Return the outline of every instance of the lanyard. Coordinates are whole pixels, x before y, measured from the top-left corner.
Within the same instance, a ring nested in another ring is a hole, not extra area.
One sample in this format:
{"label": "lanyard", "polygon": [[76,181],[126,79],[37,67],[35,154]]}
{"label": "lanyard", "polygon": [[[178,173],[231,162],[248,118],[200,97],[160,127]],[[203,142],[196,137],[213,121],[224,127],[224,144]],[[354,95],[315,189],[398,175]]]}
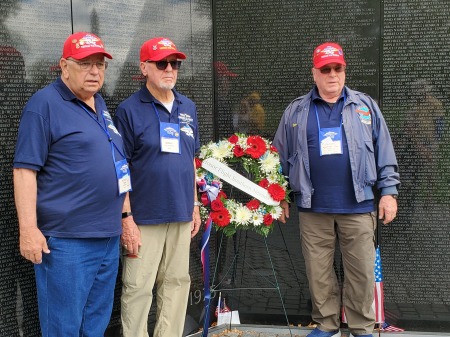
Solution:
{"label": "lanyard", "polygon": [[[316,104],[314,103],[315,112],[316,116],[317,123],[318,125],[318,129],[321,130],[320,123],[318,115],[317,108]],[[343,120],[343,116],[341,111],[341,118],[340,122],[339,127],[342,128]]]}
{"label": "lanyard", "polygon": [[178,115],[178,104],[176,110],[176,117],[174,117],[178,119],[178,124],[172,123],[170,121],[171,117],[169,114],[169,122],[162,122],[160,119],[160,115],[153,101],[152,104],[156,115],[159,121],[159,131],[161,152],[174,153],[181,154],[180,144],[180,140],[181,136],[180,131],[180,119]]}
{"label": "lanyard", "polygon": [[103,125],[95,118],[94,117],[91,112],[89,112],[85,106],[79,102],[77,102],[80,107],[87,113],[89,117],[95,121],[104,132],[106,135],[111,145],[112,156],[113,158],[114,163],[116,162],[115,158],[114,147],[122,157],[125,158],[125,157],[124,153],[120,150],[114,142],[112,138],[106,125],[106,122],[103,113],[101,115],[103,121]]}
{"label": "lanyard", "polygon": [[[152,100],[152,105],[156,115],[159,121],[159,123],[161,123],[160,116],[158,111],[154,102]],[[178,117],[178,106],[177,104],[176,111],[176,116]],[[169,113],[169,124],[170,122],[170,118],[171,120],[172,113]],[[178,120],[178,125],[180,125],[179,117]]]}
{"label": "lanyard", "polygon": [[[342,128],[343,120],[343,111],[345,104],[346,100],[346,96],[345,89],[343,94],[344,98],[344,104],[342,108],[341,114],[341,118],[340,122],[339,127]],[[318,126],[318,129],[321,130],[320,123],[317,110],[317,106],[314,102],[314,106],[316,117],[317,122]]]}

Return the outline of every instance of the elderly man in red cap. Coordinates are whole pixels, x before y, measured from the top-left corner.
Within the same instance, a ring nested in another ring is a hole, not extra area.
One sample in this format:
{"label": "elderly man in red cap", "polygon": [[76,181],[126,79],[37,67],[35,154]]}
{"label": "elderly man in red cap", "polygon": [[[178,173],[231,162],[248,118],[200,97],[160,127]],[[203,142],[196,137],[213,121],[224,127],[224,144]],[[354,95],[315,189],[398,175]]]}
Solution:
{"label": "elderly man in red cap", "polygon": [[152,300],[152,289],[156,284],[157,294],[157,318],[153,336],[158,337],[181,337],[183,332],[188,297],[190,286],[189,266],[190,240],[198,232],[200,224],[199,203],[197,199],[195,187],[195,166],[194,157],[200,146],[196,106],[192,101],[174,89],[182,60],[186,59],[186,55],[178,50],[172,41],[163,37],[147,40],[142,46],[140,52],[140,69],[146,80],[142,88],[120,104],[116,111],[115,122],[124,139],[125,150],[133,179],[133,189],[125,200],[122,217],[123,228],[122,243],[125,252],[123,260],[123,285],[121,303],[122,324],[124,337],[148,337],[147,322]]}
{"label": "elderly man in red cap", "polygon": [[20,253],[35,265],[39,312],[42,335],[48,337],[73,336],[103,336],[111,316],[120,249],[121,213],[126,192],[130,189],[130,180],[121,137],[114,125],[103,99],[97,92],[102,88],[107,63],[105,57],[111,59],[111,55],[105,51],[103,42],[97,35],[81,31],[68,37],[64,44],[60,65],[62,72],[61,77],[48,86],[34,94],[23,109],[14,159],[14,190],[20,230]]}
{"label": "elderly man in red cap", "polygon": [[[342,292],[342,302],[350,331],[353,336],[372,336],[375,320],[375,314],[372,305],[374,297],[375,233],[377,222],[376,216],[375,189],[381,196],[378,207],[380,217],[385,225],[396,217],[399,180],[398,165],[388,129],[378,106],[368,95],[352,90],[345,85],[346,65],[342,48],[336,43],[326,42],[315,48],[312,59],[313,63],[312,73],[315,85],[309,93],[292,101],[284,112],[273,142],[279,151],[284,174],[289,176],[290,186],[294,193],[299,215],[301,242],[312,301],[312,319],[319,324],[308,336],[313,337],[340,337],[341,292],[333,266],[336,241],[339,240],[345,276]],[[289,217],[289,205],[283,201],[284,217]]]}

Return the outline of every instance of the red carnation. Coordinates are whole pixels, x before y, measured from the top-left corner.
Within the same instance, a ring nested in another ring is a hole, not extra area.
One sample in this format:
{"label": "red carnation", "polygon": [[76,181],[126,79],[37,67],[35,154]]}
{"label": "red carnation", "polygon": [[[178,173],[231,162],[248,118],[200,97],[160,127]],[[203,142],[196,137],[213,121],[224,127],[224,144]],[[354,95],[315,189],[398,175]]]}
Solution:
{"label": "red carnation", "polygon": [[267,188],[269,185],[269,181],[265,178],[261,180],[258,185],[262,187],[267,189]]}
{"label": "red carnation", "polygon": [[266,144],[264,140],[261,137],[257,136],[251,136],[247,138],[247,143],[248,147],[245,152],[247,154],[251,156],[252,158],[257,159],[261,157],[266,151]]}
{"label": "red carnation", "polygon": [[227,209],[225,208],[224,208],[219,211],[212,212],[211,215],[212,221],[220,227],[224,227],[228,225],[230,223],[231,217]]}
{"label": "red carnation", "polygon": [[199,158],[195,157],[195,164],[196,168],[200,168],[202,166],[202,162]]}
{"label": "red carnation", "polygon": [[217,198],[211,202],[211,209],[214,211],[219,211],[223,209],[224,208],[224,204],[223,203],[220,199]]}
{"label": "red carnation", "polygon": [[255,210],[259,208],[260,204],[259,200],[255,199],[251,200],[246,204],[246,206],[247,208],[251,210]]}
{"label": "red carnation", "polygon": [[210,202],[206,192],[203,192],[200,197],[200,200],[204,206],[208,206]]}
{"label": "red carnation", "polygon": [[271,145],[270,144],[270,148],[271,152],[276,152],[277,154],[278,150],[275,146]]}
{"label": "red carnation", "polygon": [[233,134],[233,135],[229,137],[228,141],[233,144],[236,144],[237,143],[239,139],[237,135],[235,134]]}
{"label": "red carnation", "polygon": [[284,200],[285,196],[285,190],[278,184],[270,184],[267,189],[269,193],[273,200],[278,201]]}
{"label": "red carnation", "polygon": [[240,147],[242,146],[236,145],[233,150],[234,156],[237,157],[241,157],[245,154],[243,149]]}
{"label": "red carnation", "polygon": [[273,218],[271,214],[267,213],[268,214],[265,214],[263,218],[263,222],[266,226],[270,226],[273,222]]}
{"label": "red carnation", "polygon": [[226,193],[221,190],[220,192],[219,190],[219,192],[216,199],[220,200],[227,199],[227,197]]}

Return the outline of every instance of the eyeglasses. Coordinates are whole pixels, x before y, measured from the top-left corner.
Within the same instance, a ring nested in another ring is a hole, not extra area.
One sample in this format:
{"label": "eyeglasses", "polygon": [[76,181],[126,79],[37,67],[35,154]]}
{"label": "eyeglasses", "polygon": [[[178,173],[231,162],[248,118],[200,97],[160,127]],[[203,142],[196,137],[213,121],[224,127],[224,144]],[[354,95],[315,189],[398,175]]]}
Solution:
{"label": "eyeglasses", "polygon": [[165,60],[159,61],[153,61],[147,60],[146,63],[155,63],[157,69],[160,70],[165,70],[170,62],[171,67],[173,70],[177,70],[180,69],[181,65],[181,61],[177,60],[169,61]]}
{"label": "eyeglasses", "polygon": [[330,74],[333,69],[336,73],[340,73],[345,71],[346,67],[342,65],[339,65],[335,67],[324,67],[317,69],[319,70],[321,74]]}
{"label": "eyeglasses", "polygon": [[108,62],[104,61],[95,62],[83,61],[77,61],[72,59],[68,59],[66,60],[71,61],[78,64],[80,66],[81,70],[91,70],[94,64],[98,69],[99,70],[103,70],[107,69],[108,65]]}

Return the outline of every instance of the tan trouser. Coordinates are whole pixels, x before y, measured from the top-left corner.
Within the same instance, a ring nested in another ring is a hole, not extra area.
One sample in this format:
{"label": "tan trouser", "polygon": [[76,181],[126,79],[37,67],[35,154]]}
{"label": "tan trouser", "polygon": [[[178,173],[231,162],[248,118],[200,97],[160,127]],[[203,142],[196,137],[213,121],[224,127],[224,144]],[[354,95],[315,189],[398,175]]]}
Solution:
{"label": "tan trouser", "polygon": [[148,317],[152,301],[152,289],[156,282],[157,290],[157,305],[156,322],[153,337],[182,337],[190,286],[189,265],[191,222],[145,225],[139,226],[141,233],[142,244],[137,258],[123,256],[123,271],[122,278],[123,284],[121,302],[121,317],[124,337],[148,337],[147,326]]}
{"label": "tan trouser", "polygon": [[342,299],[349,328],[353,335],[366,334],[372,334],[375,322],[375,314],[372,308],[374,283],[374,271],[375,251],[374,247],[376,223],[375,213],[355,214],[326,214],[306,212],[299,212],[301,242],[312,301],[312,318],[319,324],[319,328],[324,331],[333,331],[340,327],[341,293],[333,266],[335,245],[338,236],[344,267],[344,280],[342,294]]}

